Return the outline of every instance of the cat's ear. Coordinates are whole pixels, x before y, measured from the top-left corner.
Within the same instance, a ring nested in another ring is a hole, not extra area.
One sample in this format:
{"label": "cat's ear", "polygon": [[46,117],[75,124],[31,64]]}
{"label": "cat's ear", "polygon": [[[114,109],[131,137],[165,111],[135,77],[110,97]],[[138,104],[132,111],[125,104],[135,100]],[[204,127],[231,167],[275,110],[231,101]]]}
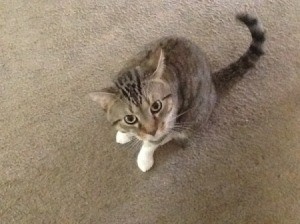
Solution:
{"label": "cat's ear", "polygon": [[94,101],[100,104],[100,105],[104,111],[107,111],[108,108],[111,103],[116,100],[117,96],[117,92],[118,93],[116,89],[112,87],[107,87],[109,88],[105,88],[98,92],[95,92],[89,93],[90,98]]}
{"label": "cat's ear", "polygon": [[156,49],[152,56],[150,60],[152,65],[155,69],[153,76],[156,78],[161,78],[163,74],[165,67],[165,57],[163,49],[160,47],[157,49]]}

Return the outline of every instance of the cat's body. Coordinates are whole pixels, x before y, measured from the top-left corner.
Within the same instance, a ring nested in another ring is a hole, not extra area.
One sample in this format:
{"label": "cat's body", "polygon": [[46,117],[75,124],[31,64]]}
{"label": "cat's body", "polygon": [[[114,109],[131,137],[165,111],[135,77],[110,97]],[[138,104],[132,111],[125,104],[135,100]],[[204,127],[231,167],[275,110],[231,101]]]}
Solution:
{"label": "cat's body", "polygon": [[263,30],[257,19],[245,14],[236,16],[241,21],[247,25],[251,33],[253,40],[247,52],[237,61],[216,73],[211,74],[210,67],[204,53],[192,42],[184,38],[172,37],[163,38],[152,43],[136,57],[129,61],[127,65],[117,76],[112,87],[106,88],[100,92],[91,94],[92,99],[98,102],[107,113],[108,119],[118,131],[116,138],[117,142],[123,144],[129,142],[133,136],[143,141],[143,145],[138,156],[137,162],[140,169],[145,172],[151,168],[154,162],[153,155],[156,148],[173,139],[183,139],[189,136],[189,130],[193,130],[194,126],[200,127],[208,120],[217,100],[217,91],[221,91],[234,82],[251,68],[263,53],[262,46],[265,39]]}
{"label": "cat's body", "polygon": [[[122,71],[115,78],[114,82],[123,92],[127,88],[131,88],[131,76],[136,79],[132,84],[141,82],[144,92],[151,91],[151,94],[155,94],[155,86],[147,86],[148,80],[151,76],[155,71],[157,62],[154,62],[155,66],[150,66],[144,63],[156,58],[163,57],[163,75],[161,79],[169,84],[170,89],[165,91],[164,95],[166,96],[170,94],[177,97],[172,99],[173,115],[169,118],[177,124],[199,125],[205,121],[209,116],[215,104],[216,98],[216,94],[211,75],[210,67],[203,52],[193,43],[185,38],[177,37],[164,37],[150,44],[141,52],[135,57],[130,60]],[[176,128],[171,134],[176,135]],[[140,94],[134,94],[128,98],[135,96]],[[139,95],[147,95],[147,93],[142,93]],[[157,91],[161,91],[159,85]],[[179,134],[183,134],[181,129]],[[154,141],[159,139],[151,139]],[[143,77],[149,75],[150,77]],[[125,96],[124,92],[122,95]]]}

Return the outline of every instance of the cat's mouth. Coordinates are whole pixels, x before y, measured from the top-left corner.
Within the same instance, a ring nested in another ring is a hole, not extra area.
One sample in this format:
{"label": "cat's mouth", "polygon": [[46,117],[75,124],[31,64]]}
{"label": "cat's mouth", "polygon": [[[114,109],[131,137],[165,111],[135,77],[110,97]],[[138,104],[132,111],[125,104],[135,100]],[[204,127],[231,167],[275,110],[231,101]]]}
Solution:
{"label": "cat's mouth", "polygon": [[155,142],[159,142],[163,140],[166,136],[166,134],[161,133],[157,133],[155,136],[147,134],[143,134],[142,136],[136,136],[139,140],[146,141]]}
{"label": "cat's mouth", "polygon": [[154,140],[149,140],[150,142],[158,144],[162,142],[167,136],[168,135],[165,135],[161,136],[161,137]]}
{"label": "cat's mouth", "polygon": [[148,141],[153,142],[159,143],[165,139],[168,134],[166,133],[160,133],[154,136],[150,136],[148,140]]}

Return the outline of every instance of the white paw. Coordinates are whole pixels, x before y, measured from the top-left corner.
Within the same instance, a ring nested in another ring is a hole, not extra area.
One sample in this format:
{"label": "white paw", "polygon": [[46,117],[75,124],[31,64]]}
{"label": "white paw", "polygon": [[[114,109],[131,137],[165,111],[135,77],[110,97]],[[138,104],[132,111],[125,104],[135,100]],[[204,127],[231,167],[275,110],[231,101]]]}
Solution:
{"label": "white paw", "polygon": [[125,144],[131,141],[132,140],[132,136],[129,136],[128,134],[120,132],[119,130],[116,135],[116,142],[120,144]]}
{"label": "white paw", "polygon": [[148,171],[153,165],[154,163],[153,155],[152,153],[148,153],[140,152],[137,159],[137,163],[140,170],[144,172]]}

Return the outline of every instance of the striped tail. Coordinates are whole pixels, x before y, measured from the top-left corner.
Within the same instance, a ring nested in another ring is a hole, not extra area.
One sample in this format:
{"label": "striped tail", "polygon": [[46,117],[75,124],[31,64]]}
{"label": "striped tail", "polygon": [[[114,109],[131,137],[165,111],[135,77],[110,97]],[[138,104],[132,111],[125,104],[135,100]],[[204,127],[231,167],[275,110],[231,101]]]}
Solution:
{"label": "striped tail", "polygon": [[250,46],[246,52],[236,61],[230,64],[226,67],[214,73],[213,74],[213,80],[215,84],[217,91],[222,92],[229,89],[232,86],[249,70],[255,66],[255,64],[264,53],[263,48],[263,44],[265,41],[265,32],[260,21],[256,18],[248,14],[238,14],[236,17],[239,21],[245,24],[248,28],[251,34],[252,38],[252,42]]}

